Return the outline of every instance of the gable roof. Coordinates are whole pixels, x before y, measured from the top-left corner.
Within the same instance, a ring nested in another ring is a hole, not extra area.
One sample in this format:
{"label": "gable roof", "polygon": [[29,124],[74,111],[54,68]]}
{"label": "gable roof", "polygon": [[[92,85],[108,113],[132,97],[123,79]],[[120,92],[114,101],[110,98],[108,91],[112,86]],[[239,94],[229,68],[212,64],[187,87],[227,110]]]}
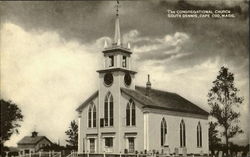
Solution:
{"label": "gable roof", "polygon": [[27,144],[34,145],[36,144],[43,139],[45,139],[51,143],[53,143],[45,136],[36,136],[34,137],[30,136],[26,136],[24,137],[16,144],[21,145]]}
{"label": "gable roof", "polygon": [[151,88],[150,92],[150,96],[146,96],[145,93],[146,93],[146,89],[145,87],[135,86],[135,90],[128,89],[124,88],[121,88],[121,91],[130,96],[142,104],[144,108],[149,108],[164,109],[172,111],[174,111],[183,112],[209,116],[209,113],[186,99],[175,93],[172,93],[164,91],[153,89]]}
{"label": "gable roof", "polygon": [[84,107],[85,106],[95,98],[98,96],[98,91],[95,92],[86,100],[76,109],[76,111],[81,112],[81,111]]}

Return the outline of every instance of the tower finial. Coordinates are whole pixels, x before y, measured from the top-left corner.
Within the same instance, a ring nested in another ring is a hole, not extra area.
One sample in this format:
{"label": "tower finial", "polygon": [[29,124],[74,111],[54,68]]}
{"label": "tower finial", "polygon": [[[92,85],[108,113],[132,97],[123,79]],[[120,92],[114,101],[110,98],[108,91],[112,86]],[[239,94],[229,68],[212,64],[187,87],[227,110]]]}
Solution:
{"label": "tower finial", "polygon": [[119,17],[119,1],[117,0],[116,10],[116,14],[115,29],[115,33],[113,46],[114,45],[120,46],[121,44],[121,37],[120,32]]}

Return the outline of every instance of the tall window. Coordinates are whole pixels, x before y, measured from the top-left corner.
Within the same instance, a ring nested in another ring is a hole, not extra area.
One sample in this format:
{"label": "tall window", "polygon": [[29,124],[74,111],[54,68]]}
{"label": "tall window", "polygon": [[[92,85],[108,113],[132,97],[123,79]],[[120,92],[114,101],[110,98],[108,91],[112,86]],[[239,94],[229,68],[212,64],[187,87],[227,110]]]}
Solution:
{"label": "tall window", "polygon": [[130,125],[135,126],[136,124],[136,110],[135,105],[132,99],[131,98],[127,105],[126,110],[126,125],[128,126],[132,126]]}
{"label": "tall window", "polygon": [[88,115],[88,127],[91,128],[92,127],[96,127],[96,108],[94,104],[92,104],[89,106]]}
{"label": "tall window", "polygon": [[126,125],[129,126],[130,126],[130,103],[128,103],[126,109]]}
{"label": "tall window", "polygon": [[122,67],[127,67],[127,57],[126,56],[122,56]]}
{"label": "tall window", "polygon": [[163,118],[161,122],[161,146],[165,146],[164,145],[166,141],[165,142],[166,138],[167,130],[167,125],[165,119]]}
{"label": "tall window", "polygon": [[93,107],[93,127],[96,127],[96,108],[94,104]]}
{"label": "tall window", "polygon": [[105,98],[104,111],[104,120],[105,126],[113,126],[114,121],[113,117],[114,113],[113,108],[114,107],[113,104],[113,95],[112,97],[111,93],[108,93]]}
{"label": "tall window", "polygon": [[202,147],[202,130],[200,122],[199,122],[197,126],[197,147]]}
{"label": "tall window", "polygon": [[136,113],[135,106],[134,102],[131,103],[132,113],[132,118],[131,116],[132,120],[132,126],[135,126],[136,122]]}
{"label": "tall window", "polygon": [[185,147],[186,145],[186,141],[185,128],[185,124],[183,120],[182,120],[180,124],[180,145],[181,147]]}
{"label": "tall window", "polygon": [[109,67],[113,67],[114,65],[114,56],[109,56]]}
{"label": "tall window", "polygon": [[107,126],[108,126],[108,107],[109,109],[108,105],[109,107],[108,94],[105,98],[104,111],[104,125]]}

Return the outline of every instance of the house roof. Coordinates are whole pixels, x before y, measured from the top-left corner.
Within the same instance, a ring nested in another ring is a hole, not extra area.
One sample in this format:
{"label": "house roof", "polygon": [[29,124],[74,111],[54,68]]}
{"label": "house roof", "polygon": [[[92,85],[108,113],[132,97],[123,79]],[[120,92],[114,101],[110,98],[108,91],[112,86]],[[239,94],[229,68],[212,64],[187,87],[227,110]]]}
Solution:
{"label": "house roof", "polygon": [[207,117],[209,113],[186,99],[175,93],[172,93],[164,91],[153,89],[151,88],[149,96],[145,96],[146,91],[145,87],[136,86],[134,90],[123,88],[121,88],[121,91],[130,96],[142,104],[144,108],[149,108],[164,109],[172,111],[184,112],[202,115],[207,115]]}
{"label": "house roof", "polygon": [[76,109],[76,111],[81,112],[82,108],[90,102],[95,98],[98,96],[98,91],[95,92],[86,100]]}
{"label": "house roof", "polygon": [[52,142],[45,136],[33,136],[35,137],[30,136],[26,136],[24,137],[16,144],[21,145],[26,144],[35,145],[36,144],[43,139],[45,139],[49,141],[51,144]]}

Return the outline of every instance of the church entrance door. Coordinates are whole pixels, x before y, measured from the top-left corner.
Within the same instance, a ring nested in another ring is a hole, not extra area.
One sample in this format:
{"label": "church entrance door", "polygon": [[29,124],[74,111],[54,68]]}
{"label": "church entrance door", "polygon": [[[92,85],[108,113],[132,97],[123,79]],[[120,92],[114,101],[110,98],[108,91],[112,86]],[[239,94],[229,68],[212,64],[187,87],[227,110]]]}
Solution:
{"label": "church entrance door", "polygon": [[129,144],[129,153],[134,153],[135,147],[135,145],[134,140],[135,142],[134,137],[130,137],[128,138]]}
{"label": "church entrance door", "polygon": [[95,139],[93,138],[91,138],[89,139],[90,143],[90,153],[95,153]]}

